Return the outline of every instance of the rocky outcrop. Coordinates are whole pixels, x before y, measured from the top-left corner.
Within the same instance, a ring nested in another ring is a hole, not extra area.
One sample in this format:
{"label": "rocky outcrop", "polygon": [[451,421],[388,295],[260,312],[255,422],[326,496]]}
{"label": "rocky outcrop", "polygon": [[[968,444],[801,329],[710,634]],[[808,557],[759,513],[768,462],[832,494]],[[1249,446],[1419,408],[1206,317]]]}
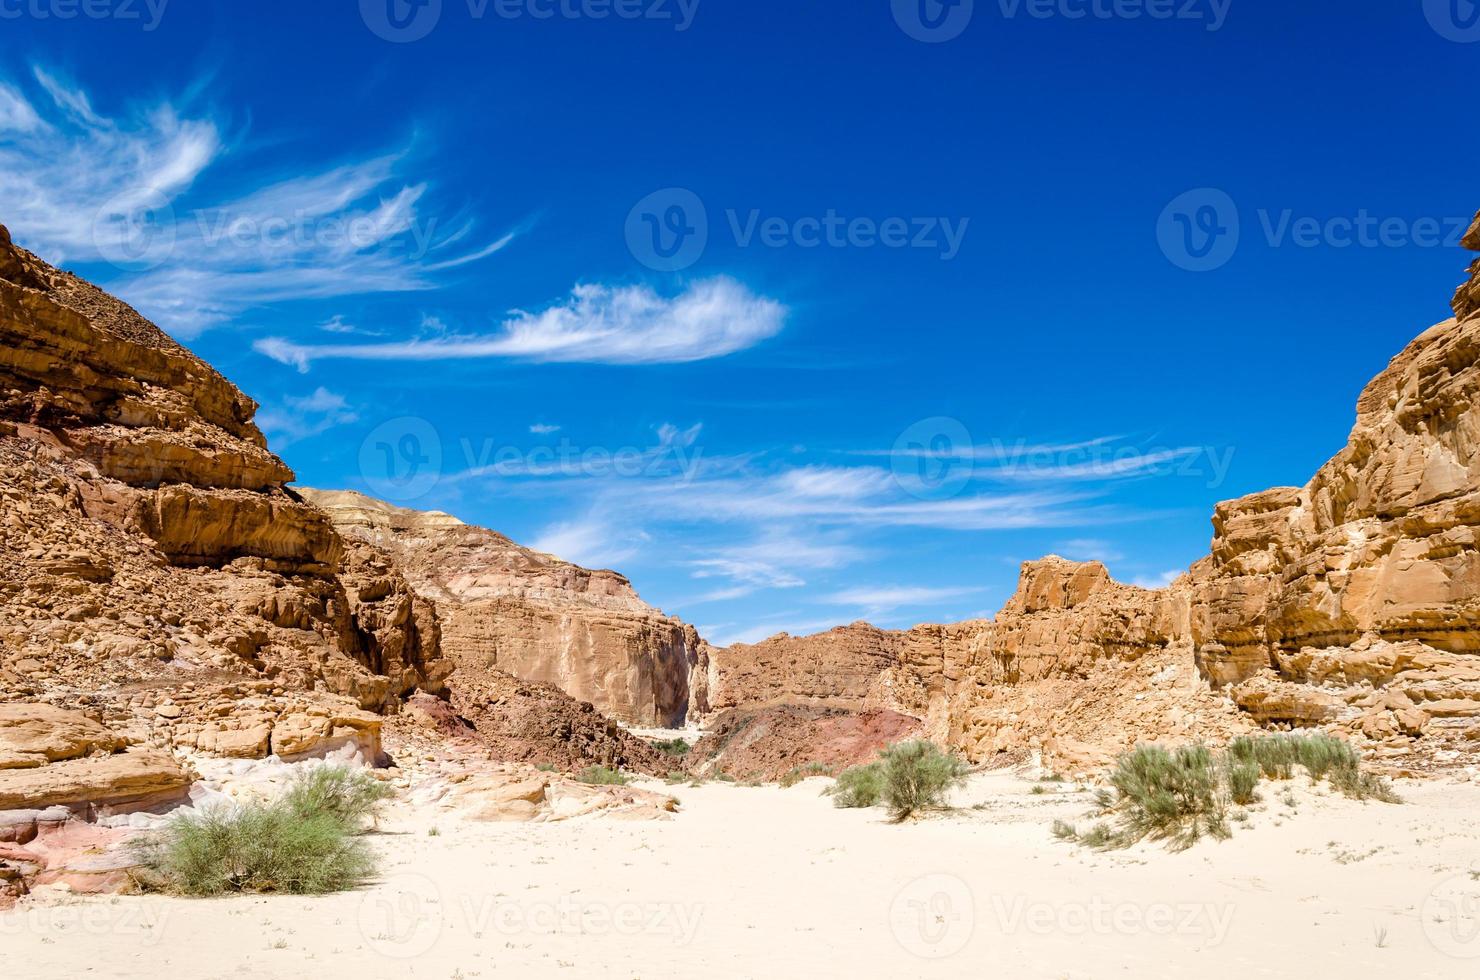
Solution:
{"label": "rocky outcrop", "polygon": [[451,703],[420,694],[407,702],[410,719],[440,734],[444,739],[473,741],[493,759],[549,766],[564,772],[578,772],[593,765],[663,776],[677,767],[671,759],[585,702],[578,702],[550,685],[525,681],[497,670],[491,670],[456,684]]}
{"label": "rocky outcrop", "polygon": [[119,301],[17,247],[0,231],[0,761],[0,809],[23,803],[28,807],[136,804],[178,791],[186,779],[175,754],[307,757],[351,742],[370,756],[379,751],[380,719],[416,689],[439,692],[450,666],[441,658],[434,615],[380,552],[339,536],[326,515],[287,489],[293,472],[270,452],[252,420],[257,406],[219,374]]}
{"label": "rocky outcrop", "polygon": [[[1480,266],[1478,261],[1452,303],[1457,316],[1422,333],[1363,390],[1349,443],[1303,487],[1277,488],[1217,505],[1211,554],[1165,590],[1143,590],[1114,582],[1103,566],[1052,559],[1025,564],[1016,595],[993,620],[888,633],[861,623],[809,638],[777,637],[756,646],[710,651],[709,697],[715,708],[793,700],[851,709],[894,709],[926,719],[928,731],[977,759],[1036,750],[1071,764],[1095,764],[1136,741],[1222,738],[1257,725],[1324,727],[1374,745],[1378,753],[1418,765],[1439,763],[1480,742]],[[1464,244],[1480,251],[1479,218]]]}
{"label": "rocky outcrop", "polygon": [[435,605],[441,626],[442,649],[457,664],[456,684],[476,680],[487,671],[500,670],[529,681],[549,684],[621,721],[637,725],[668,726],[682,724],[690,709],[691,687],[702,674],[699,639],[694,629],[645,605],[624,576],[610,570],[589,570],[520,546],[496,532],[465,524],[446,514],[402,509],[354,492],[302,490],[305,499],[329,513],[343,537],[364,542],[387,552],[421,597]]}
{"label": "rocky outcrop", "polygon": [[184,798],[189,780],[186,772],[168,751],[131,745],[132,740],[79,712],[45,704],[0,704],[0,829],[0,839],[30,837],[23,825],[36,822],[35,809],[62,807],[88,816],[100,811],[127,812],[172,805]]}
{"label": "rocky outcrop", "polygon": [[888,745],[922,735],[920,719],[890,711],[853,711],[816,705],[787,703],[758,708],[731,709],[715,717],[686,760],[691,770],[701,776],[721,774],[748,780],[775,781],[794,775],[825,773],[836,774],[853,765],[870,762]]}

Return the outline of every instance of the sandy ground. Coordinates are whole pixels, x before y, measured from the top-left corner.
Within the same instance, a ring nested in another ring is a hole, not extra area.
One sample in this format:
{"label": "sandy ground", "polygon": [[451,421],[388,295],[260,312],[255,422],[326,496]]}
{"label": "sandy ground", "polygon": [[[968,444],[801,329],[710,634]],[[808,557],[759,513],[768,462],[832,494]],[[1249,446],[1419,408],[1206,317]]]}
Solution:
{"label": "sandy ground", "polygon": [[384,879],[359,892],[319,898],[263,897],[204,901],[59,896],[0,917],[1,974],[29,978],[124,977],[249,978],[704,977],[1240,978],[1308,976],[1446,978],[1480,975],[1480,881],[1480,786],[1466,783],[1400,783],[1406,805],[1358,804],[1303,788],[1265,787],[1266,802],[1228,843],[1206,842],[1177,855],[1150,845],[1108,856],[1055,842],[1048,831],[1054,818],[1082,821],[1088,797],[1069,786],[1034,784],[1007,773],[974,776],[952,814],[895,827],[878,811],[837,811],[819,793],[825,779],[787,789],[716,784],[676,788],[683,813],[668,822],[583,821],[529,825],[457,823],[445,814],[402,811],[374,840],[387,859]]}

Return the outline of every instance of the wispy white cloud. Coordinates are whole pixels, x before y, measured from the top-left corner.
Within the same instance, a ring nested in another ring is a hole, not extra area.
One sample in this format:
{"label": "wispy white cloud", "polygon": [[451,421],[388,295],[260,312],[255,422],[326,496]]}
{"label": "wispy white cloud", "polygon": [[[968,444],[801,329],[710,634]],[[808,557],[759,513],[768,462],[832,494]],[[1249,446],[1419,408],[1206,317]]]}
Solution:
{"label": "wispy white cloud", "polygon": [[871,586],[849,588],[820,598],[823,603],[854,608],[856,618],[875,621],[902,610],[912,615],[920,615],[916,610],[940,607],[955,600],[983,592],[980,588],[964,587]]}
{"label": "wispy white cloud", "polygon": [[321,386],[308,396],[291,396],[284,398],[281,406],[259,412],[256,421],[260,428],[273,439],[274,446],[280,448],[323,433],[337,426],[356,422],[359,416],[350,406],[346,398]]}
{"label": "wispy white cloud", "polygon": [[1095,538],[1079,538],[1065,541],[1055,547],[1054,551],[1063,557],[1076,561],[1097,561],[1108,564],[1124,558],[1123,552],[1110,542]]}
{"label": "wispy white cloud", "polygon": [[176,335],[191,336],[267,302],[436,289],[436,273],[487,257],[509,243],[511,234],[486,244],[463,243],[471,234],[469,221],[445,230],[429,207],[430,185],[409,175],[413,165],[409,152],[384,153],[363,160],[301,164],[298,175],[264,186],[234,186],[214,180],[210,194],[202,193],[203,176],[238,148],[223,134],[223,123],[209,110],[186,101],[136,105],[112,116],[98,111],[88,93],[37,67],[28,82],[33,98],[18,84],[0,83],[0,211],[16,238],[57,263],[111,262],[119,275],[106,284]]}
{"label": "wispy white cloud", "polygon": [[616,287],[590,284],[576,286],[568,298],[539,312],[514,311],[494,334],[420,336],[403,341],[371,344],[302,344],[278,337],[262,339],[253,346],[260,353],[306,372],[315,361],[329,359],[420,361],[511,358],[540,362],[635,364],[679,363],[721,357],[753,346],[781,331],[787,312],[782,303],[757,295],[731,278],[717,277],[693,283],[676,296],[665,298],[646,285]]}
{"label": "wispy white cloud", "polygon": [[1185,574],[1185,570],[1170,570],[1156,575],[1140,576],[1133,579],[1131,584],[1145,589],[1162,589],[1170,585],[1178,578]]}
{"label": "wispy white cloud", "polygon": [[529,426],[529,433],[537,435],[549,435],[561,431],[562,426],[553,424],[537,423]]}
{"label": "wispy white cloud", "polygon": [[854,606],[883,610],[891,610],[906,606],[920,606],[936,604],[980,592],[978,588],[942,588],[894,586],[854,588],[822,597],[821,601],[832,604]]}
{"label": "wispy white cloud", "polygon": [[787,633],[798,637],[826,631],[840,625],[835,619],[803,618],[799,617],[787,618],[782,616],[764,620],[740,630],[718,630],[707,637],[717,646],[726,646],[734,644],[756,644],[782,633]]}
{"label": "wispy white cloud", "polygon": [[615,568],[635,557],[649,536],[639,529],[603,518],[599,513],[594,512],[579,519],[556,523],[544,529],[531,546],[533,549],[585,567],[596,568]]}

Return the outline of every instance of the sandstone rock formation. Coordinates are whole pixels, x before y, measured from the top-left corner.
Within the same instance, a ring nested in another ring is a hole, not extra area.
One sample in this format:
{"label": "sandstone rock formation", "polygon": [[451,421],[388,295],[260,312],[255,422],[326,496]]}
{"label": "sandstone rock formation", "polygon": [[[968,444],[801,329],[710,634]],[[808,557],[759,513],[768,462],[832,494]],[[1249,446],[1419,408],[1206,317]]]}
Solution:
{"label": "sandstone rock formation", "polygon": [[920,737],[923,729],[919,719],[891,711],[855,711],[804,704],[783,703],[765,707],[732,709],[715,716],[686,760],[691,771],[700,776],[723,774],[746,780],[774,781],[813,768],[832,774],[876,758],[880,750],[893,743]]}
{"label": "sandstone rock formation", "polygon": [[[172,751],[242,756],[315,754],[347,742],[378,752],[380,717],[415,690],[440,691],[450,667],[440,655],[434,614],[383,556],[367,545],[342,539],[325,515],[286,488],[294,474],[270,452],[252,419],[257,407],[220,375],[121,302],[15,246],[0,229],[0,733],[0,810],[16,805],[103,803],[177,789],[184,779]],[[67,721],[46,706],[85,710]]]}
{"label": "sandstone rock formation", "polygon": [[[891,632],[861,624],[806,638],[780,636],[754,646],[709,651],[708,698],[713,709],[791,700],[853,710],[892,709],[926,719],[927,730],[979,761],[1036,749],[1071,767],[1097,764],[1136,741],[1217,739],[1257,725],[1322,726],[1376,746],[1378,753],[1412,765],[1441,765],[1480,743],[1480,268],[1478,261],[1452,303],[1456,316],[1420,334],[1362,393],[1349,443],[1302,488],[1275,488],[1217,506],[1212,553],[1167,589],[1149,591],[1115,583],[1103,566],[1050,559],[1025,564],[1016,595],[993,620]],[[1480,251],[1479,217],[1464,244]]]}
{"label": "sandstone rock formation", "polygon": [[567,772],[577,772],[591,766],[618,768],[651,775],[665,775],[675,767],[671,759],[584,702],[578,702],[552,686],[519,679],[494,669],[457,686],[451,703],[420,694],[408,700],[407,717],[448,740],[473,740],[491,759],[545,765]]}
{"label": "sandstone rock formation", "polygon": [[421,597],[435,604],[441,624],[442,649],[456,663],[458,682],[473,682],[494,668],[527,680],[549,684],[621,721],[637,725],[680,726],[689,712],[691,679],[702,674],[695,629],[644,604],[624,576],[609,570],[592,571],[520,546],[496,532],[465,524],[446,514],[402,509],[354,492],[302,490],[304,498],[327,511],[345,538],[367,542],[388,553]]}

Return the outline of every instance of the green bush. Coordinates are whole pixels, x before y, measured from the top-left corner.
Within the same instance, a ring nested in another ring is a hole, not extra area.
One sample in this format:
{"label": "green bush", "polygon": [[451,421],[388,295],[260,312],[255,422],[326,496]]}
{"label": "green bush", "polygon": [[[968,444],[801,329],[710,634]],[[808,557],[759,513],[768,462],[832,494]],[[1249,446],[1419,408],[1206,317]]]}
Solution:
{"label": "green bush", "polygon": [[574,777],[578,782],[594,785],[626,785],[630,782],[629,778],[618,770],[603,766],[590,766]]}
{"label": "green bush", "polygon": [[878,805],[883,795],[883,776],[881,763],[875,762],[848,768],[839,774],[834,785],[827,790],[827,794],[833,797],[834,805],[840,808],[866,808]]}
{"label": "green bush", "polygon": [[842,772],[828,792],[837,807],[871,807],[881,803],[887,806],[894,821],[899,823],[920,810],[944,806],[948,791],[963,780],[967,771],[966,764],[957,756],[943,751],[929,741],[917,740],[894,744],[883,750],[876,762],[852,767]]}
{"label": "green bush", "polygon": [[1308,734],[1279,734],[1235,739],[1229,746],[1228,755],[1234,764],[1243,767],[1257,767],[1265,777],[1285,781],[1294,777],[1296,767],[1304,768],[1313,781],[1328,780],[1337,791],[1358,800],[1375,799],[1385,802],[1397,802],[1398,798],[1384,778],[1362,771],[1360,755],[1349,743],[1322,733]]}
{"label": "green bush", "polygon": [[968,767],[957,755],[945,752],[928,741],[916,740],[896,744],[884,750],[880,758],[884,802],[896,822],[906,819],[918,810],[943,807],[949,790],[963,781]]}
{"label": "green bush", "polygon": [[1101,790],[1095,795],[1102,813],[1115,817],[1116,826],[1102,824],[1081,835],[1067,824],[1055,823],[1054,836],[1102,849],[1125,847],[1145,838],[1168,840],[1174,849],[1184,849],[1205,835],[1221,839],[1229,837],[1227,803],[1246,806],[1258,800],[1257,787],[1262,778],[1285,780],[1293,778],[1297,769],[1303,769],[1316,781],[1327,779],[1337,791],[1353,799],[1401,802],[1385,779],[1362,769],[1359,754],[1345,741],[1320,733],[1244,737],[1233,740],[1220,760],[1204,746],[1188,746],[1172,751],[1154,746],[1142,746],[1120,757],[1109,779],[1114,791]]}
{"label": "green bush", "polygon": [[375,819],[379,805],[392,794],[391,787],[373,776],[366,769],[329,765],[322,765],[299,770],[290,783],[282,801],[293,813],[305,819],[322,814],[338,819],[348,830],[357,830],[365,819]]}
{"label": "green bush", "polygon": [[1226,809],[1220,785],[1220,770],[1212,752],[1202,745],[1192,745],[1170,752],[1158,746],[1141,746],[1120,758],[1109,780],[1118,795],[1111,809],[1118,813],[1120,824],[1115,836],[1117,843],[1126,845],[1147,838],[1169,841],[1173,849],[1185,849],[1204,835],[1227,838]]}
{"label": "green bush", "polygon": [[676,757],[684,757],[689,753],[692,747],[687,741],[681,738],[674,738],[669,740],[661,740],[652,742],[653,747],[666,754]]}
{"label": "green bush", "polygon": [[789,788],[812,776],[830,776],[834,773],[832,767],[814,761],[803,766],[795,767],[783,775],[778,782],[781,788]]}
{"label": "green bush", "polygon": [[159,831],[146,836],[134,844],[142,865],[141,884],[150,889],[191,896],[270,892],[294,894],[317,894],[354,888],[375,873],[375,859],[359,835],[375,807],[389,795],[389,788],[364,772],[322,765],[296,776],[286,792],[276,800],[215,807],[180,814]]}
{"label": "green bush", "polygon": [[1261,769],[1257,763],[1250,761],[1241,761],[1231,758],[1226,761],[1228,786],[1231,800],[1238,805],[1246,806],[1258,800],[1257,787],[1261,777]]}

